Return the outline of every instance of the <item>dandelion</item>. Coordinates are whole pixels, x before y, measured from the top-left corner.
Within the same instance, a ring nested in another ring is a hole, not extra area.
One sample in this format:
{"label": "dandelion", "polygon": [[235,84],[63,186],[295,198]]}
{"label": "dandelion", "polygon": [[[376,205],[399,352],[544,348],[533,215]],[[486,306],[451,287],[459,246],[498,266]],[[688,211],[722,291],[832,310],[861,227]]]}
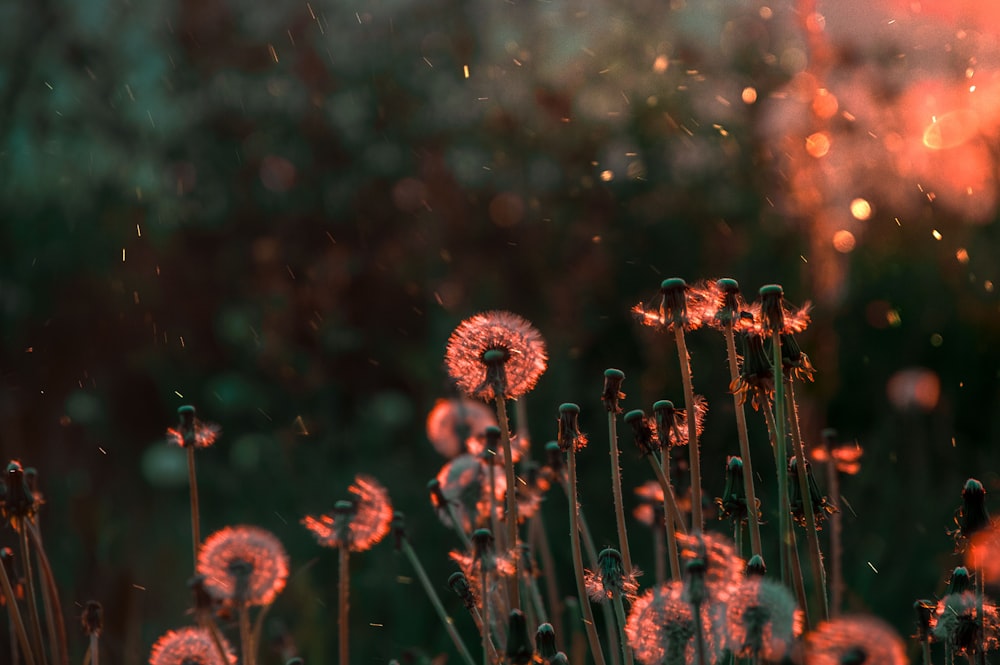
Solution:
{"label": "dandelion", "polygon": [[445,359],[448,372],[462,390],[471,396],[490,402],[498,396],[508,399],[515,399],[531,390],[546,368],[547,358],[545,343],[539,332],[528,321],[513,313],[504,311],[488,311],[474,316],[462,322],[448,340]]}
{"label": "dandelion", "polygon": [[903,642],[894,630],[877,618],[860,615],[839,617],[822,623],[813,631],[806,634],[801,662],[805,665],[834,665],[857,664],[904,665],[908,663]]}
{"label": "dandelion", "polygon": [[774,375],[772,365],[765,352],[762,336],[754,332],[749,332],[743,335],[743,349],[742,362],[738,375],[730,384],[730,392],[737,396],[739,405],[745,404],[748,399],[755,411],[759,411],[763,405],[765,409],[774,395]]}
{"label": "dandelion", "polygon": [[739,658],[752,657],[756,660],[762,658],[767,661],[779,661],[786,656],[795,637],[801,632],[802,618],[791,592],[781,584],[759,577],[747,577],[733,593],[727,605],[728,648]]}
{"label": "dandelion", "polygon": [[945,644],[949,651],[957,655],[973,655],[995,650],[1000,646],[1000,614],[996,605],[988,599],[972,591],[947,594],[938,604],[936,611],[936,621],[933,627],[933,635],[936,640]]}
{"label": "dandelion", "polygon": [[595,602],[604,603],[610,601],[613,606],[617,621],[618,639],[622,651],[623,663],[630,664],[632,659],[624,631],[626,620],[623,603],[626,599],[631,603],[635,598],[638,587],[635,572],[626,572],[622,555],[616,549],[606,548],[598,554],[598,566],[596,571],[585,570],[585,586],[590,599]]}
{"label": "dandelion", "polygon": [[[696,659],[694,607],[683,599],[683,584],[679,581],[671,581],[647,591],[636,600],[630,611],[625,630],[628,642],[636,659],[644,665],[695,665]],[[704,623],[710,621],[704,606],[701,611]]]}
{"label": "dandelion", "polygon": [[206,590],[215,598],[224,602],[257,606],[269,605],[284,588],[288,575],[288,557],[280,541],[271,532],[255,526],[240,525],[227,527],[214,533],[207,538],[199,555],[197,570],[198,574],[204,576]]}
{"label": "dandelion", "polygon": [[187,627],[174,631],[170,631],[159,638],[152,648],[148,665],[232,665],[236,663],[236,657],[228,643],[223,642],[225,659],[217,650],[208,632],[199,628]]}
{"label": "dandelion", "polygon": [[176,429],[167,428],[167,441],[186,450],[190,497],[193,557],[196,565],[201,544],[200,527],[200,514],[194,450],[210,447],[217,440],[220,430],[218,425],[205,422],[197,418],[195,406],[185,405],[178,408],[179,423]]}
{"label": "dandelion", "polygon": [[426,424],[427,438],[438,453],[449,459],[465,452],[477,454],[482,447],[486,426],[496,425],[496,418],[491,409],[481,402],[469,399],[453,399],[438,399],[427,417]]}
{"label": "dandelion", "polygon": [[495,477],[494,500],[490,497],[489,468],[483,460],[470,454],[464,454],[456,457],[444,465],[428,487],[431,492],[431,502],[441,520],[447,527],[454,528],[466,536],[479,526],[489,523],[492,506],[503,501],[506,493],[506,482],[503,476]]}
{"label": "dandelion", "polygon": [[99,638],[103,628],[103,610],[102,606],[99,602],[91,600],[86,602],[81,618],[81,623],[84,633],[88,636],[90,661],[91,665],[98,665],[99,661]]}
{"label": "dandelion", "polygon": [[[956,510],[954,520],[957,528],[949,532],[955,539],[957,552],[964,551],[969,540],[976,534],[989,527],[990,521],[985,502],[986,492],[984,487],[980,481],[974,478],[969,478],[964,485],[962,492],[962,505]],[[975,563],[973,567],[978,567]]]}
{"label": "dandelion", "polygon": [[358,474],[349,488],[352,499],[346,502],[345,509],[342,513],[325,514],[318,517],[307,516],[301,521],[313,534],[322,546],[333,548],[345,548],[356,553],[368,550],[381,540],[389,533],[392,519],[393,511],[387,490],[376,479],[363,474]]}
{"label": "dandelion", "polygon": [[682,563],[688,563],[695,560],[703,560],[705,565],[704,583],[708,597],[712,602],[726,602],[743,581],[745,564],[736,552],[733,543],[727,538],[719,534],[709,532],[700,534],[678,534],[677,538]]}

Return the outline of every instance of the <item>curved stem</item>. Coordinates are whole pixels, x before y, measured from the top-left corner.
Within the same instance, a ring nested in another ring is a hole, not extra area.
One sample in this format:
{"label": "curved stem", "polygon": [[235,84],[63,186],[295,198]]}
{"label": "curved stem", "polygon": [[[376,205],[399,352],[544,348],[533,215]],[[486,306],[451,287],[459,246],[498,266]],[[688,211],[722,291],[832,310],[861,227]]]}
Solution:
{"label": "curved stem", "polygon": [[[743,475],[749,513],[749,530],[752,554],[763,556],[757,509],[755,483],[749,446],[749,441],[745,409],[738,395],[734,391],[733,396],[740,450],[743,463]],[[731,322],[726,327],[724,332],[726,341],[727,353],[731,382],[735,382],[739,376],[739,371],[734,331]]]}
{"label": "curved stem", "polygon": [[349,549],[341,545],[339,549],[339,569],[338,602],[339,609],[338,616],[339,638],[339,665],[349,665],[349,572],[348,568],[349,562]]}
{"label": "curved stem", "polygon": [[606,665],[603,654],[587,592],[584,584],[582,554],[580,540],[581,534],[580,529],[579,508],[577,498],[576,457],[575,451],[571,445],[568,456],[570,525],[572,552],[578,595],[592,655],[597,665]]}
{"label": "curved stem", "polygon": [[690,362],[683,327],[675,324],[674,330],[684,390],[690,464],[692,501],[692,533],[702,533],[703,523],[701,488],[700,455],[697,428],[697,417]]}
{"label": "curved stem", "polygon": [[611,468],[611,474],[616,520],[621,555],[626,576],[632,577],[632,562],[630,553],[624,512],[619,459],[620,455],[618,446],[617,435],[616,415],[614,411],[609,411],[608,416]]}
{"label": "curved stem", "polygon": [[[518,543],[517,539],[518,529],[518,512],[516,498],[516,483],[506,403],[501,391],[495,391],[498,421],[504,453],[504,463],[507,483],[506,500],[507,549],[516,550]],[[513,583],[509,585],[511,604],[513,608],[521,608],[518,578],[518,562],[516,554],[512,559],[513,568],[512,577]]]}

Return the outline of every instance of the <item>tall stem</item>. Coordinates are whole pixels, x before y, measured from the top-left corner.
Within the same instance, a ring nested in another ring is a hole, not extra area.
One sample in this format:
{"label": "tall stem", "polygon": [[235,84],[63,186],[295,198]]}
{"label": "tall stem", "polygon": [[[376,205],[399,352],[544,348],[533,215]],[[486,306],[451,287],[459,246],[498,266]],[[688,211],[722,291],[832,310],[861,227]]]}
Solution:
{"label": "tall stem", "polygon": [[[745,410],[739,396],[734,392],[733,396],[739,442],[743,466],[743,475],[749,514],[749,529],[752,554],[763,556],[759,524],[757,516],[757,503],[755,487],[755,480],[752,467]],[[724,331],[731,382],[735,382],[739,376],[739,372],[733,327],[731,322],[726,325]]]}
{"label": "tall stem", "polygon": [[21,523],[19,530],[19,538],[26,585],[25,593],[27,600],[33,650],[42,665],[48,663],[42,643],[40,618],[38,613],[35,581],[28,540],[28,528],[26,523]]}
{"label": "tall stem", "polygon": [[89,638],[89,648],[91,665],[99,665],[99,639],[97,633],[92,633]]}
{"label": "tall stem", "polygon": [[674,330],[680,365],[684,391],[687,426],[691,480],[692,504],[692,533],[702,533],[703,525],[701,490],[700,455],[697,428],[697,417],[691,372],[690,359],[687,348],[684,331],[682,325],[674,325]]}
{"label": "tall stem", "polygon": [[186,447],[190,497],[193,561],[194,568],[197,568],[197,560],[201,542],[200,533],[200,520],[199,503],[197,482],[195,460],[195,449],[193,445]]}
{"label": "tall stem", "polygon": [[[508,418],[505,399],[502,391],[496,390],[496,406],[501,437],[504,453],[504,462],[507,482],[506,501],[507,549],[516,550],[518,543],[517,537],[518,531],[518,514],[516,498],[516,484]],[[511,578],[514,582],[510,585],[510,597],[512,608],[521,608],[520,600],[518,566],[517,555],[511,558],[513,569]]]}
{"label": "tall stem", "polygon": [[490,665],[490,659],[489,650],[491,643],[489,637],[491,625],[492,625],[490,607],[491,602],[488,587],[489,583],[488,574],[485,562],[485,557],[481,556],[479,561],[480,565],[480,574],[481,600],[483,608],[483,622],[484,628],[482,632],[483,652],[483,661],[484,665]]}
{"label": "tall stem", "polygon": [[808,476],[804,451],[800,430],[797,409],[795,404],[792,378],[790,376],[785,380],[786,388],[785,400],[789,416],[794,452],[798,469],[798,482],[803,504],[803,510],[806,522],[806,534],[813,576],[820,611],[819,620],[826,621],[829,615],[825,571],[823,565],[815,514],[809,490]]}
{"label": "tall stem", "polygon": [[449,616],[410,543],[407,539],[403,538],[400,545],[401,550],[412,565],[423,588],[443,624],[445,629],[466,665],[475,665],[475,661],[457,632],[455,628],[453,619]]}
{"label": "tall stem", "polygon": [[624,630],[626,623],[626,618],[622,598],[619,593],[615,593],[612,599],[614,609],[618,634],[624,665],[633,665],[633,654],[626,638]]}
{"label": "tall stem", "polygon": [[623,565],[626,576],[632,577],[632,562],[630,554],[627,532],[624,513],[619,456],[620,458],[617,437],[616,413],[612,410],[608,410],[608,418],[612,484],[618,535]]}
{"label": "tall stem", "polygon": [[812,621],[805,589],[800,560],[797,547],[797,539],[794,531],[790,532],[791,540],[789,550],[789,554],[790,570],[794,589],[804,616],[804,624],[807,631],[816,625]]}
{"label": "tall stem", "polygon": [[570,533],[574,566],[578,596],[592,655],[597,665],[605,665],[605,662],[592,611],[584,582],[582,554],[580,539],[581,535],[577,494],[576,454],[574,447],[570,446],[568,453]]}
{"label": "tall stem", "polygon": [[46,553],[42,544],[40,532],[37,524],[33,522],[27,522],[28,534],[33,544],[41,573],[43,586],[43,601],[45,605],[46,618],[49,628],[53,658],[58,658],[58,662],[62,665],[68,665],[68,647],[63,614],[54,575]]}
{"label": "tall stem", "polygon": [[[647,457],[664,494],[665,530],[667,550],[671,571],[671,578],[675,580],[681,580],[680,568],[675,533],[679,532],[685,534],[686,530],[670,484],[668,478],[660,464],[656,462],[652,455]],[[663,454],[663,460],[669,460],[669,452],[664,449]]]}
{"label": "tall stem", "polygon": [[238,616],[241,645],[241,653],[243,665],[255,665],[255,656],[251,644],[251,627],[249,615],[249,604],[244,601],[239,604]]}
{"label": "tall stem", "polygon": [[8,613],[23,654],[27,665],[35,665],[34,655],[17,602],[4,562],[0,561],[0,583],[6,602]]}
{"label": "tall stem", "polygon": [[[654,576],[657,587],[666,581],[666,547],[664,541],[667,527],[665,514],[662,523],[656,523],[654,520],[653,531],[654,567]],[[670,533],[673,537],[672,527]]]}
{"label": "tall stem", "polygon": [[[783,583],[787,586],[791,585],[789,574],[789,543],[782,530],[781,513],[789,513],[788,500],[779,495],[779,557],[781,577]],[[785,474],[786,465],[780,461],[776,439],[775,422],[769,399],[761,408],[766,423],[777,470],[779,477]]]}
{"label": "tall stem", "polygon": [[349,551],[347,547],[341,546],[339,552],[338,615],[339,639],[339,665],[349,665],[349,613]]}
{"label": "tall stem", "polygon": [[[775,392],[773,422],[773,432],[777,470],[777,475],[779,498],[779,529],[782,546],[787,549],[791,541],[789,500],[787,486],[787,458],[785,428],[786,424],[784,409],[784,386],[781,350],[780,332],[776,329],[772,334],[772,358]],[[788,579],[787,566],[782,561],[782,579],[787,585]]]}

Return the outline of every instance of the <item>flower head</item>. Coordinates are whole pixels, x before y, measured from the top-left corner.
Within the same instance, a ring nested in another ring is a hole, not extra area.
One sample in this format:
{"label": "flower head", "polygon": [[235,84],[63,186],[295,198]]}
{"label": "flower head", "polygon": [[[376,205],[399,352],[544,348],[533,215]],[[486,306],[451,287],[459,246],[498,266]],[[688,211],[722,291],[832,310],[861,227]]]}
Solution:
{"label": "flower head", "polygon": [[325,514],[318,517],[307,516],[301,521],[314,535],[322,546],[337,548],[345,547],[354,552],[364,551],[369,549],[381,540],[389,533],[393,515],[393,511],[387,490],[375,479],[366,475],[358,474],[349,488],[352,498],[336,508],[332,514]]}
{"label": "flower head", "polygon": [[[726,478],[723,496],[715,498],[715,502],[719,510],[719,519],[728,518],[741,524],[745,523],[749,520],[750,512],[747,502],[745,483],[743,474],[744,468],[742,458],[735,456],[730,456],[727,462]],[[754,519],[760,520],[759,505],[754,509]]]}
{"label": "flower head", "polygon": [[654,421],[646,416],[642,410],[636,409],[625,414],[623,421],[632,427],[634,437],[634,441],[640,453],[644,456],[650,455],[655,451],[661,450],[662,444],[662,439],[657,436],[657,430]]}
{"label": "flower head", "polygon": [[601,398],[607,411],[616,414],[621,412],[620,400],[625,398],[625,394],[620,390],[625,377],[624,373],[620,370],[614,368],[610,368],[604,371],[605,383]]}
{"label": "flower head", "polygon": [[719,306],[718,292],[711,286],[705,284],[689,285],[681,278],[670,278],[662,282],[658,296],[651,301],[633,306],[632,311],[641,324],[664,330],[674,330],[677,326],[687,330],[694,330],[712,321]]}
{"label": "flower head", "polygon": [[571,449],[577,452],[585,448],[587,444],[587,437],[579,430],[578,419],[580,410],[578,405],[571,403],[565,403],[559,406],[558,429],[558,443],[561,450],[566,453]]}
{"label": "flower head", "polygon": [[497,424],[496,418],[492,410],[481,402],[468,399],[454,398],[456,399],[439,399],[427,417],[426,426],[427,438],[440,454],[449,459],[468,451],[475,453],[482,449],[486,427]]}
{"label": "flower head", "polygon": [[[688,415],[685,409],[677,409],[671,400],[661,400],[654,403],[653,407],[655,424],[655,431],[659,439],[661,447],[674,447],[688,445]],[[704,421],[708,408],[707,401],[700,395],[695,395],[693,408],[695,417],[696,432],[699,437],[704,429]]]}
{"label": "flower head", "polygon": [[598,571],[585,570],[585,587],[590,598],[595,602],[606,602],[617,597],[630,602],[634,600],[638,587],[635,574],[626,575],[621,555],[616,549],[608,548],[601,551],[598,555]]}
{"label": "flower head", "polygon": [[445,361],[448,372],[462,390],[469,395],[489,402],[499,394],[503,398],[514,399],[530,391],[546,368],[547,358],[545,343],[539,332],[526,320],[515,314],[504,311],[489,311],[474,316],[462,322],[453,332],[446,346]]}
{"label": "flower head", "polygon": [[148,665],[231,665],[236,663],[236,657],[232,649],[224,638],[220,637],[227,658],[223,660],[209,633],[201,628],[188,627],[173,631],[169,631],[160,637],[152,648]]}
{"label": "flower head", "polygon": [[168,428],[166,433],[168,442],[181,447],[206,448],[214,444],[221,430],[219,426],[213,423],[205,422],[197,418],[195,407],[188,405],[178,408],[179,423],[176,429]]}
{"label": "flower head", "polygon": [[743,334],[743,352],[739,375],[733,381],[730,386],[730,391],[738,396],[741,405],[749,398],[754,409],[759,410],[763,404],[767,408],[768,401],[774,392],[774,374],[772,365],[763,345],[763,337],[758,333],[751,331]]}
{"label": "flower head", "polygon": [[760,288],[759,292],[760,298],[759,309],[755,306],[750,308],[753,314],[759,312],[759,326],[758,333],[764,336],[770,336],[774,333],[787,334],[803,332],[808,326],[810,319],[808,314],[809,302],[801,308],[792,307],[784,299],[783,289],[780,285],[772,284]]}
{"label": "flower head", "polygon": [[[683,597],[682,584],[678,581],[672,581],[647,591],[634,602],[630,610],[625,630],[627,638],[636,659],[644,665],[694,665],[696,658],[694,608]],[[705,635],[708,662],[713,662],[712,654],[718,653],[718,647],[712,639],[711,620],[707,605],[701,607],[701,617]]]}
{"label": "flower head", "polygon": [[794,639],[802,630],[802,616],[790,591],[782,584],[759,577],[746,577],[727,603],[727,617],[729,648],[739,658],[753,657],[767,661],[779,661],[785,657]]}
{"label": "flower head", "polygon": [[[937,605],[932,631],[934,640],[948,644],[957,655],[963,655],[996,650],[1000,645],[1000,614],[996,605],[990,599],[980,597],[973,590],[947,594]],[[979,607],[982,607],[982,621],[979,617]]]}
{"label": "flower head", "polygon": [[206,539],[198,554],[197,573],[204,576],[205,589],[216,599],[237,604],[260,605],[269,605],[284,588],[288,574],[288,557],[280,541],[270,532],[255,526],[240,525],[225,528],[214,533]]}
{"label": "flower head", "polygon": [[856,615],[854,616],[843,616],[822,623],[813,631],[806,635],[801,663],[805,665],[843,665],[853,663],[885,665],[907,665],[908,661],[905,654],[904,644],[894,630],[880,620],[873,617]]}

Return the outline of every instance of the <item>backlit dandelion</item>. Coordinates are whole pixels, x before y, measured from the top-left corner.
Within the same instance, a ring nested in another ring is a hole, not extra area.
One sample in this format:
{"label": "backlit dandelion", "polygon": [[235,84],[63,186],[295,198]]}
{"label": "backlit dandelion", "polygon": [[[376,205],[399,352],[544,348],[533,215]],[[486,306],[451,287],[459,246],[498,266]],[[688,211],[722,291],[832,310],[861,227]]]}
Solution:
{"label": "backlit dandelion", "polygon": [[497,424],[495,415],[489,407],[479,401],[456,398],[454,399],[438,399],[427,418],[426,425],[427,437],[437,452],[449,459],[465,452],[472,452],[476,455],[482,449],[486,427]]}
{"label": "backlit dandelion", "polygon": [[152,648],[148,665],[231,665],[236,663],[236,657],[232,649],[223,638],[219,637],[225,656],[224,660],[208,631],[198,628],[188,627],[167,632],[158,639]]}
{"label": "backlit dandelion", "polygon": [[802,631],[802,616],[790,591],[783,585],[761,577],[747,576],[731,596],[727,606],[727,625],[728,647],[739,658],[762,658],[767,661],[778,661],[786,656],[794,639]]}
{"label": "backlit dandelion", "polygon": [[727,537],[714,533],[709,532],[700,534],[676,534],[682,564],[699,558],[705,562],[704,580],[709,600],[725,603],[741,584],[743,580],[745,564],[737,554],[733,544]]}
{"label": "backlit dandelion", "polygon": [[435,478],[437,482],[431,489],[431,500],[437,514],[445,526],[455,528],[454,521],[458,521],[457,528],[467,534],[479,527],[490,523],[491,506],[497,507],[503,504],[506,493],[506,480],[502,474],[494,474],[494,496],[492,501],[490,496],[489,467],[482,459],[470,454],[464,454],[456,457],[444,465]]}
{"label": "backlit dandelion", "polygon": [[515,399],[531,390],[547,366],[547,354],[544,340],[538,331],[524,318],[507,311],[487,311],[465,320],[455,329],[447,343],[445,361],[449,375],[455,380],[460,389],[469,395],[487,401],[494,400],[498,393],[504,398]]}
{"label": "backlit dandelion", "polygon": [[217,600],[239,604],[258,605],[269,605],[284,588],[288,575],[288,557],[280,541],[271,532],[255,526],[240,525],[224,528],[208,537],[199,553],[197,569],[198,574],[204,576],[205,589]]}
{"label": "backlit dandelion", "polygon": [[[991,651],[1000,648],[1000,613],[995,603],[971,591],[964,591],[959,593],[950,593],[938,602],[932,622],[932,632],[934,639],[947,645],[951,651],[957,655],[969,655]],[[980,621],[980,608],[982,617]]]}
{"label": "backlit dandelion", "polygon": [[806,635],[801,657],[798,661],[804,665],[844,665],[848,663],[880,665],[907,665],[908,661],[902,640],[895,631],[879,619],[869,616],[844,616],[821,623],[816,629]]}
{"label": "backlit dandelion", "polygon": [[345,511],[337,511],[317,517],[307,516],[302,521],[322,546],[334,548],[344,547],[351,551],[358,552],[367,550],[383,539],[389,533],[392,520],[393,511],[387,490],[376,479],[363,474],[358,474],[348,490],[352,496]]}
{"label": "backlit dandelion", "polygon": [[[636,659],[644,665],[694,665],[696,661],[696,630],[692,605],[683,599],[683,584],[678,581],[671,581],[647,591],[634,602],[629,613],[625,631],[630,646]],[[701,610],[703,625],[709,623],[707,608],[703,606]]]}
{"label": "backlit dandelion", "polygon": [[183,406],[178,409],[179,423],[176,428],[167,428],[166,433],[168,443],[184,448],[206,448],[212,446],[217,440],[222,429],[217,424],[203,421],[196,416],[196,409],[192,406]]}

